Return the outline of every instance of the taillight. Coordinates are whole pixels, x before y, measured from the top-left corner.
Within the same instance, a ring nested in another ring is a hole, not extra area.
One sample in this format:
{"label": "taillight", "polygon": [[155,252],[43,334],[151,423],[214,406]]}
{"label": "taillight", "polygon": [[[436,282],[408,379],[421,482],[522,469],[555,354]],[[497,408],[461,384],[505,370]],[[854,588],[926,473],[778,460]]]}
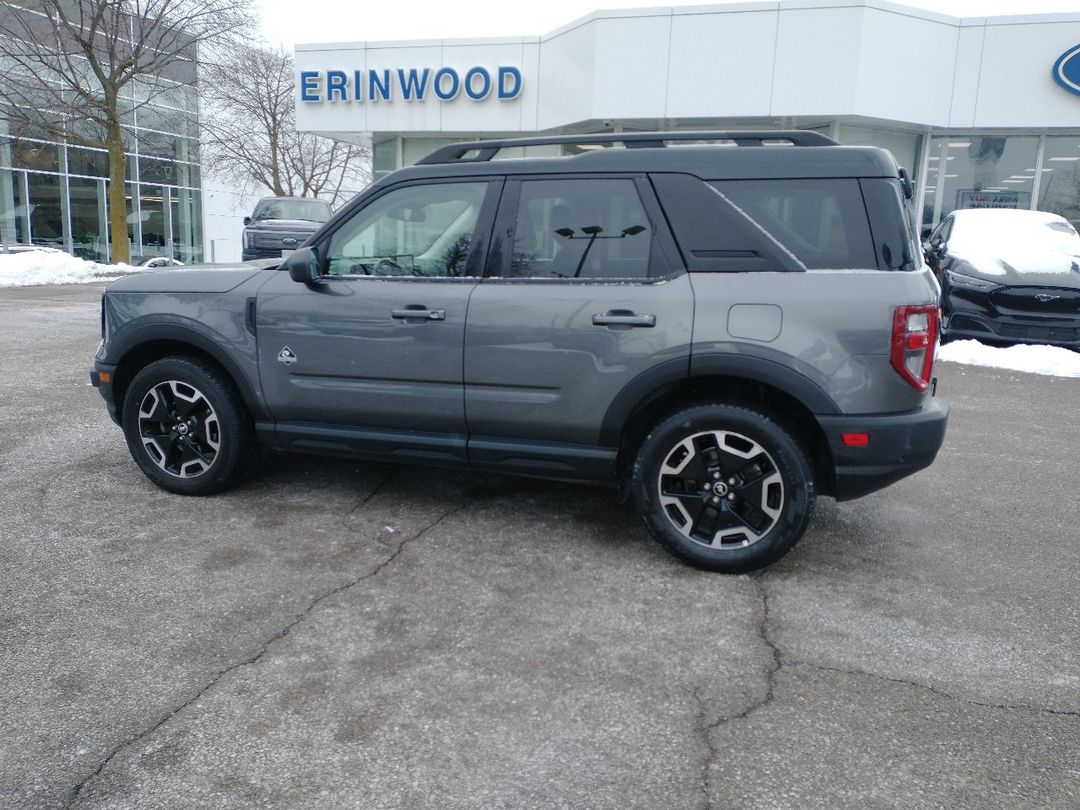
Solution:
{"label": "taillight", "polygon": [[936,305],[908,305],[897,307],[894,312],[892,335],[891,364],[908,383],[921,392],[927,390],[931,379],[938,328],[938,315]]}

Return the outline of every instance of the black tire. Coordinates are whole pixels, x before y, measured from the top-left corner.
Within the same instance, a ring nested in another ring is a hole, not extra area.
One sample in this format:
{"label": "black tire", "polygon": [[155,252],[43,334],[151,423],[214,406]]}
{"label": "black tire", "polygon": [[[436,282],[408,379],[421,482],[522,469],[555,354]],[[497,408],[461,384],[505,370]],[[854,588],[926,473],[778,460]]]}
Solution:
{"label": "black tire", "polygon": [[207,495],[219,492],[234,484],[246,474],[255,450],[255,437],[251,418],[230,380],[216,368],[198,359],[177,356],[160,359],[143,368],[133,379],[124,396],[122,424],[130,453],[145,475],[163,489],[182,495]]}
{"label": "black tire", "polygon": [[688,408],[659,422],[641,442],[632,473],[632,491],[636,505],[652,537],[676,557],[698,568],[727,573],[741,573],[765,567],[787,553],[804,534],[816,504],[813,472],[802,447],[787,430],[765,414],[746,407],[721,404],[705,404]]}

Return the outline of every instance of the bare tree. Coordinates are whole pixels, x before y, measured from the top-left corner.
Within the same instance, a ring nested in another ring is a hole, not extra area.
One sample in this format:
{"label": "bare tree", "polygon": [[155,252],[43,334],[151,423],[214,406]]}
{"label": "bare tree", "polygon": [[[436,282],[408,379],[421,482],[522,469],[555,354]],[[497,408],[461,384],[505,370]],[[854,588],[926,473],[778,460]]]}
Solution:
{"label": "bare tree", "polygon": [[112,261],[125,262],[130,258],[127,232],[125,186],[126,166],[124,122],[129,114],[178,86],[164,75],[186,64],[192,74],[200,46],[228,39],[252,21],[248,0],[21,0],[0,3],[0,57],[8,74],[0,89],[0,117],[6,117],[12,130],[42,133],[47,137],[108,151],[108,202]]}
{"label": "bare tree", "polygon": [[219,58],[204,60],[201,81],[203,108],[202,123],[205,167],[214,174],[243,188],[261,187],[276,195],[323,197],[333,205],[369,183],[368,150],[355,144],[297,132],[295,120],[295,75],[292,55],[280,48],[248,46],[230,49]]}

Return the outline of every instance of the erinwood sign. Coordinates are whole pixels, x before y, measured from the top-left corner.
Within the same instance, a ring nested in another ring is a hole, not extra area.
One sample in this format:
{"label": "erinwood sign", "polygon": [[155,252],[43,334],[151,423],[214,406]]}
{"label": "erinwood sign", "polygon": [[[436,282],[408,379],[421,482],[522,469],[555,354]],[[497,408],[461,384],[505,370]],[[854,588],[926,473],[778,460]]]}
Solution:
{"label": "erinwood sign", "polygon": [[433,99],[439,102],[450,102],[462,96],[477,102],[493,97],[501,101],[510,101],[518,98],[522,90],[522,75],[519,68],[512,66],[499,66],[492,69],[476,66],[463,70],[448,66],[436,68],[414,68],[337,70],[304,70],[300,72],[298,86],[299,98],[302,103],[334,102],[359,103],[365,102],[390,103],[395,101],[422,102]]}

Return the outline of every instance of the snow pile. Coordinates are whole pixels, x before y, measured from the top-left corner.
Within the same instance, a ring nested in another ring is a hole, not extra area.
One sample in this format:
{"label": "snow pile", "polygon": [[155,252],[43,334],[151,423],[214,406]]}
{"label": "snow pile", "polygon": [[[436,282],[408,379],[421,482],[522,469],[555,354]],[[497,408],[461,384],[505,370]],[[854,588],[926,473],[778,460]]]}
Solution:
{"label": "snow pile", "polygon": [[1080,353],[1063,348],[1044,345],[1017,345],[1004,348],[989,347],[975,340],[962,340],[949,343],[939,348],[938,361],[1005,369],[1037,374],[1066,377],[1080,377]]}
{"label": "snow pile", "polygon": [[0,254],[0,287],[33,286],[51,284],[62,284],[85,283],[110,280],[127,273],[136,272],[140,269],[124,264],[106,265],[81,259],[62,252],[44,251],[28,251],[23,253]]}

